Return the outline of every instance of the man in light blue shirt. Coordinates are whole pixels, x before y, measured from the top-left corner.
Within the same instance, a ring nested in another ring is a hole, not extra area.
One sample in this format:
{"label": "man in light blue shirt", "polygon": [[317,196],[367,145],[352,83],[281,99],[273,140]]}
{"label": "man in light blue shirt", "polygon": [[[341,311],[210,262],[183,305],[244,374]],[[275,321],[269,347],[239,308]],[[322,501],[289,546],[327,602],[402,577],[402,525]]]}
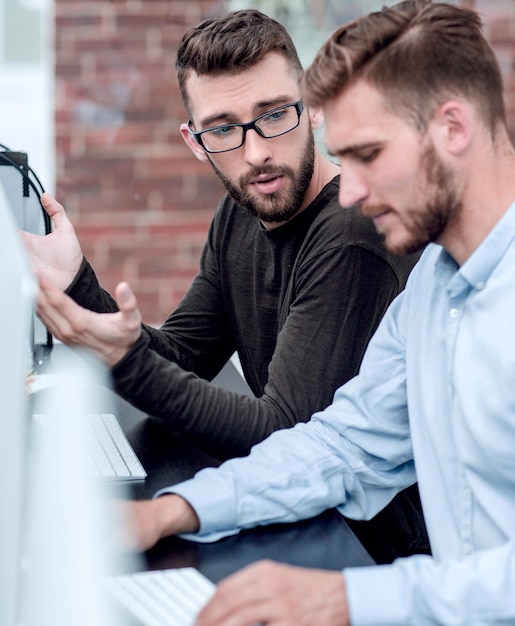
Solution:
{"label": "man in light blue shirt", "polygon": [[449,5],[413,0],[371,15],[336,32],[318,54],[303,81],[306,103],[324,108],[326,147],[341,163],[340,201],[343,207],[358,203],[362,213],[371,217],[392,251],[406,253],[427,246],[405,289],[389,309],[367,351],[359,376],[338,390],[330,407],[290,430],[277,432],[253,449],[249,457],[232,460],[217,469],[205,469],[192,480],[159,493],[155,500],[130,504],[135,542],[144,549],[168,534],[187,533],[199,540],[212,540],[256,525],[307,518],[335,505],[348,518],[370,519],[400,490],[418,480],[434,556],[418,556],[397,560],[391,565],[328,572],[268,563],[254,564],[221,583],[215,595],[199,617],[198,626],[311,624],[328,626],[453,625],[515,624],[515,153],[506,130],[501,75],[493,53],[482,36],[476,13]]}

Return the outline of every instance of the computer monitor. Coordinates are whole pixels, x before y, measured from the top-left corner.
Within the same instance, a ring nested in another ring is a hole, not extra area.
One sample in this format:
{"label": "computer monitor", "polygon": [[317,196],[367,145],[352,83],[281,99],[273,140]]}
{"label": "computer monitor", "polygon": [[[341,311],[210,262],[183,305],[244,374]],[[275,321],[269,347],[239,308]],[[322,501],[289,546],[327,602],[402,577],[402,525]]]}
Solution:
{"label": "computer monitor", "polygon": [[[51,232],[51,221],[41,205],[40,197],[44,189],[39,179],[29,165],[28,153],[11,151],[0,145],[0,187],[4,200],[6,199],[15,223],[17,227],[31,233],[43,235]],[[34,348],[33,353],[35,366],[41,370],[48,360],[52,343],[52,337],[41,320],[33,314],[33,338]]]}
{"label": "computer monitor", "polygon": [[[104,578],[120,570],[122,557],[132,556],[119,551],[116,542],[118,526],[111,486],[108,494],[104,493],[102,484],[91,473],[90,442],[91,431],[87,419],[94,410],[95,396],[106,384],[106,373],[99,363],[71,350],[63,350],[58,364],[49,366],[52,385],[37,393],[31,408],[34,412],[30,441],[31,448],[26,485],[24,554],[22,564],[20,623],[26,626],[50,625],[55,626],[87,626],[96,625],[117,626],[121,624],[116,607],[104,590]],[[125,498],[122,485],[117,485],[117,495]]]}
{"label": "computer monitor", "polygon": [[2,400],[2,430],[0,438],[0,500],[3,504],[0,519],[0,624],[11,626],[15,621],[20,588],[19,561],[23,530],[24,490],[28,439],[25,388],[25,376],[30,356],[29,337],[31,333],[32,308],[35,291],[35,282],[29,270],[28,265],[5,194],[0,185],[0,292],[2,296],[0,307],[0,396]]}

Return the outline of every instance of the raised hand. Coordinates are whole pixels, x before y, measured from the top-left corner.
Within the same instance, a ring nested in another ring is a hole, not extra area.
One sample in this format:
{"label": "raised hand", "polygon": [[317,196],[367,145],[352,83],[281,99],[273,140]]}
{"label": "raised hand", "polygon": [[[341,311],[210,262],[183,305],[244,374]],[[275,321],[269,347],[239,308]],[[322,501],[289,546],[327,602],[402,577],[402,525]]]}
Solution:
{"label": "raised hand", "polygon": [[39,289],[36,305],[36,311],[52,335],[68,345],[86,347],[91,350],[111,368],[125,356],[141,335],[141,317],[135,296],[127,283],[121,283],[116,287],[115,296],[119,311],[115,313],[96,313],[82,307],[76,303],[44,275],[39,275]]}
{"label": "raised hand", "polygon": [[53,224],[53,232],[45,236],[32,234],[25,231],[19,231],[27,250],[32,268],[35,273],[48,279],[62,290],[66,289],[70,284],[79,270],[83,257],[82,250],[74,229],[65,212],[64,208],[49,193],[44,193],[41,197],[42,206],[50,217]]}

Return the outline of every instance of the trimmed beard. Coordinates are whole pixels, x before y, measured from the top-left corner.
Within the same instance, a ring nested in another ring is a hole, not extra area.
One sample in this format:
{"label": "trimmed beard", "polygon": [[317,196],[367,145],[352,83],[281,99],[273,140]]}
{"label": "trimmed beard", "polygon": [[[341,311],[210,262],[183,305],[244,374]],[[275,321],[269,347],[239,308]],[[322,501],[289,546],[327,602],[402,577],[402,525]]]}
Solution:
{"label": "trimmed beard", "polygon": [[419,196],[426,199],[422,203],[407,211],[404,216],[389,205],[383,205],[379,207],[360,205],[360,212],[364,215],[372,215],[383,210],[389,210],[397,214],[401,218],[402,223],[408,234],[408,238],[393,244],[388,242],[388,232],[385,232],[385,245],[390,252],[397,254],[410,254],[420,251],[429,243],[438,241],[444,232],[458,217],[462,208],[462,202],[456,178],[451,169],[443,163],[436,153],[434,146],[430,145],[422,153],[420,159],[419,173],[424,177],[419,188]]}
{"label": "trimmed beard", "polygon": [[[229,194],[239,205],[243,206],[254,216],[267,223],[284,222],[289,220],[297,214],[304,200],[313,175],[314,168],[315,146],[313,133],[310,128],[306,143],[304,147],[302,158],[297,172],[285,165],[281,166],[266,165],[261,167],[254,167],[248,172],[240,177],[237,185],[233,184],[216,166],[210,158],[209,160],[214,170]],[[291,189],[261,197],[256,197],[245,190],[253,179],[264,174],[280,175],[288,177],[291,181]]]}

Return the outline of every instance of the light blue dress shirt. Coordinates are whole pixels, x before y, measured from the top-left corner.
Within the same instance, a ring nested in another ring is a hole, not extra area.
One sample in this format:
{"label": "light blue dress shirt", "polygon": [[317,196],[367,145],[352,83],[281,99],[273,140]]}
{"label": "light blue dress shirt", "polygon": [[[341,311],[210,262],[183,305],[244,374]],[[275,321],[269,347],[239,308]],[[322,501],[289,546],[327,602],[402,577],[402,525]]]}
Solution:
{"label": "light blue dress shirt", "polygon": [[195,540],[212,540],[256,525],[305,519],[333,506],[350,518],[369,518],[385,506],[397,491],[418,480],[433,555],[399,559],[391,565],[344,570],[353,626],[458,625],[515,624],[515,203],[461,269],[440,246],[430,245],[411,274],[406,290],[394,301],[369,346],[359,375],[336,392],[332,406],[314,415],[310,423],[275,433],[252,450],[250,457],[226,462],[221,469],[205,469],[193,479],[167,490],[183,495],[198,512],[202,528]]}

